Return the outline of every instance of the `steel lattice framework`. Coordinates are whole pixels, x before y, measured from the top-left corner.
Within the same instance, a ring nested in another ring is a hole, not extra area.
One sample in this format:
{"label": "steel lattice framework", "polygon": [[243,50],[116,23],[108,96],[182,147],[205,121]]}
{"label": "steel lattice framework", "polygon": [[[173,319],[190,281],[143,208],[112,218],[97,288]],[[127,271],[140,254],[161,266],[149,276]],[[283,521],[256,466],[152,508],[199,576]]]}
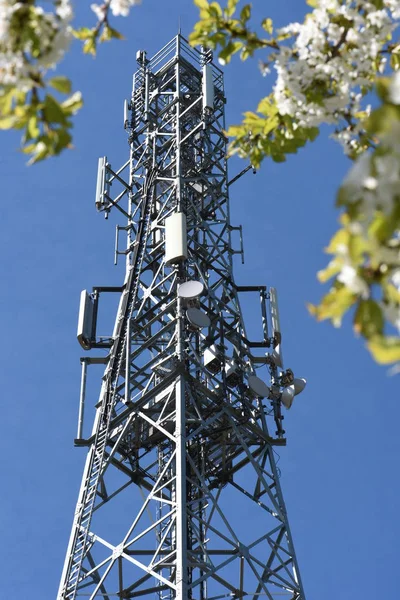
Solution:
{"label": "steel lattice framework", "polygon": [[[85,440],[80,434],[75,443],[89,447],[58,595],[58,600],[127,598],[194,599],[281,597],[305,600],[274,456],[274,445],[285,445],[281,423],[282,389],[291,383],[291,371],[283,371],[279,356],[280,333],[270,317],[271,290],[264,286],[236,287],[232,271],[232,227],[229,216],[223,78],[209,53],[192,50],[180,34],[150,60],[141,52],[125,123],[129,135],[130,159],[116,172],[105,159],[101,160],[96,203],[101,211],[119,210],[126,218],[126,276],[122,288],[95,288],[90,301],[96,302],[103,291],[120,291],[120,301],[111,340],[86,339],[87,348],[110,347],[107,358],[82,358],[84,388],[87,364],[101,362],[106,364],[92,432]],[[186,215],[187,255],[176,261],[166,261],[166,220],[176,213]],[[261,301],[260,342],[248,341],[237,296],[244,292],[257,292]],[[181,293],[185,281],[201,282],[204,292],[193,296]],[[269,397],[255,389],[255,369],[269,384]],[[212,80],[212,107],[205,102],[205,71]],[[190,308],[206,316],[205,325],[188,318]]]}

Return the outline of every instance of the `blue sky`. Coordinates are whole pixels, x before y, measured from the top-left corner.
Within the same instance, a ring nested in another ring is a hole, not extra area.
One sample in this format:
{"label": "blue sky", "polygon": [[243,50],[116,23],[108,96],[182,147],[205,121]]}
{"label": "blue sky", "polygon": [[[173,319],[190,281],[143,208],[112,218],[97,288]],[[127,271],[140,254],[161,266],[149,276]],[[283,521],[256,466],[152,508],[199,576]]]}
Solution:
{"label": "blue sky", "polygon": [[[17,152],[18,136],[12,132],[0,136],[0,160],[3,206],[0,220],[2,345],[2,435],[0,439],[0,466],[3,489],[0,499],[2,583],[0,597],[42,600],[55,598],[70,530],[86,450],[73,448],[77,420],[81,350],[75,338],[80,290],[95,285],[121,285],[124,265],[113,267],[114,227],[94,211],[97,158],[106,154],[114,167],[123,163],[129,155],[123,126],[123,101],[130,93],[137,49],[153,54],[177,33],[179,17],[183,34],[189,34],[198,14],[189,0],[145,0],[128,18],[114,22],[128,40],[102,46],[96,60],[82,56],[77,43],[58,71],[73,78],[75,89],[82,90],[86,104],[75,120],[74,150],[28,169],[24,156]],[[280,450],[281,479],[306,593],[308,600],[397,599],[395,544],[400,533],[398,520],[400,484],[398,479],[399,435],[398,377],[388,377],[385,369],[374,364],[360,340],[354,339],[348,320],[340,330],[313,321],[306,311],[306,301],[318,301],[323,291],[314,274],[328,261],[323,249],[336,227],[335,192],[349,165],[336,143],[323,136],[283,164],[265,163],[257,175],[248,174],[231,188],[232,225],[243,224],[246,263],[243,267],[237,260],[235,273],[238,284],[274,285],[279,291],[285,360],[297,376],[309,379],[307,389],[295,402],[285,421],[289,446]],[[226,69],[227,123],[239,122],[242,111],[255,108],[261,95],[268,92],[271,81],[260,77],[256,62],[243,64],[237,59]],[[298,0],[283,0],[273,3],[256,3],[256,16],[270,16],[280,25],[301,18],[306,6]],[[78,20],[83,26],[92,18],[87,2],[79,4]],[[91,407],[100,387],[100,373],[92,385]],[[234,158],[229,166],[232,175],[245,166]]]}

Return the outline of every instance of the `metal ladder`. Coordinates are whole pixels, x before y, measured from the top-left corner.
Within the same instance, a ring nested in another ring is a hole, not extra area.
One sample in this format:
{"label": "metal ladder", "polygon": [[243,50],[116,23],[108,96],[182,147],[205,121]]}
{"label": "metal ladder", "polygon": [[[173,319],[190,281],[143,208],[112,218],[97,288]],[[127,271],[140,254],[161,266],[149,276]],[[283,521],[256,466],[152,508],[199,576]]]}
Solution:
{"label": "metal ladder", "polygon": [[106,388],[103,397],[95,439],[91,454],[81,502],[78,502],[75,532],[68,567],[65,578],[65,586],[61,593],[59,600],[73,600],[76,595],[82,563],[88,549],[88,537],[98,485],[101,474],[115,397],[115,388],[124,358],[124,354],[128,321],[131,317],[137,296],[142,265],[146,250],[146,241],[150,232],[151,219],[150,218],[153,201],[151,190],[156,172],[154,168],[150,173],[148,182],[144,191],[142,214],[132,259],[132,264],[127,281],[126,289],[128,290],[127,301],[121,305],[122,319],[117,318],[119,325],[109,363]]}
{"label": "metal ladder", "polygon": [[144,69],[142,68],[135,74],[134,87],[134,91],[132,103],[133,113],[133,129],[136,129],[140,123],[144,111],[145,99],[145,88]]}

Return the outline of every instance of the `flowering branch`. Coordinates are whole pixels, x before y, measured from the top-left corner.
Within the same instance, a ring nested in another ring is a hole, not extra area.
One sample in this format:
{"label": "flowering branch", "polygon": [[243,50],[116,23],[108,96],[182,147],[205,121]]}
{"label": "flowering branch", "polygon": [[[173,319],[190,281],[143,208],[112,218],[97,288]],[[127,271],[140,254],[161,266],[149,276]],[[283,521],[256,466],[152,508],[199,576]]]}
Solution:
{"label": "flowering branch", "polygon": [[[131,5],[138,4],[138,0],[107,0],[102,6],[92,5],[92,9],[99,19],[94,29],[85,28],[75,31],[72,27],[73,12],[70,0],[52,0],[49,10],[45,11],[39,0],[2,0],[0,15],[0,129],[17,129],[23,131],[21,151],[31,156],[28,165],[61,153],[66,148],[72,148],[72,118],[83,104],[81,92],[72,93],[72,83],[67,77],[60,75],[47,78],[49,69],[55,69],[68,49],[74,36],[84,40],[83,52],[95,54],[97,42],[104,42],[113,38],[122,39],[122,35],[109,25],[109,11],[115,16],[128,14]],[[66,99],[62,99],[62,95],[69,95]]]}
{"label": "flowering branch", "polygon": [[[236,14],[238,0],[229,0],[223,9],[218,2],[194,0],[200,11],[200,20],[190,38],[192,44],[200,43],[217,51],[220,62],[226,65],[238,51],[243,61],[260,49],[264,55],[260,65],[263,76],[275,70],[276,76],[271,93],[260,101],[256,112],[246,112],[242,124],[228,128],[227,134],[233,138],[229,152],[247,158],[257,167],[267,157],[280,162],[318,135],[322,125],[328,125],[332,132],[331,137],[340,142],[345,152],[355,163],[339,191],[338,204],[341,210],[341,227],[326,250],[333,257],[327,268],[318,274],[320,281],[325,282],[333,278],[333,284],[318,306],[309,306],[310,311],[320,320],[329,319],[336,326],[340,325],[343,315],[352,308],[355,333],[364,337],[374,358],[381,363],[400,362],[400,150],[400,81],[400,44],[393,39],[400,16],[400,0],[307,0],[312,9],[302,23],[294,23],[274,31],[271,19],[264,19],[261,25],[269,38],[259,37],[250,27],[251,5],[246,5]],[[373,112],[368,102],[376,89],[382,104]],[[381,77],[390,67],[395,71],[394,79]]]}

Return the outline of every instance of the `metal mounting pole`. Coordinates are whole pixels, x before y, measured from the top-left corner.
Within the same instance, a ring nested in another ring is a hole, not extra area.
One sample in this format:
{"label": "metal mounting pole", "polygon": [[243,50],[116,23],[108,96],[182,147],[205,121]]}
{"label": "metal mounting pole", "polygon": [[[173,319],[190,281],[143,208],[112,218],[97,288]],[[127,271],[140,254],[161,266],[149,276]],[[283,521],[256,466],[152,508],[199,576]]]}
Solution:
{"label": "metal mounting pole", "polygon": [[83,425],[84,415],[84,410],[86,390],[87,363],[87,361],[85,358],[81,358],[82,371],[81,378],[80,398],[79,407],[78,423],[77,434],[77,438],[78,440],[82,438]]}

